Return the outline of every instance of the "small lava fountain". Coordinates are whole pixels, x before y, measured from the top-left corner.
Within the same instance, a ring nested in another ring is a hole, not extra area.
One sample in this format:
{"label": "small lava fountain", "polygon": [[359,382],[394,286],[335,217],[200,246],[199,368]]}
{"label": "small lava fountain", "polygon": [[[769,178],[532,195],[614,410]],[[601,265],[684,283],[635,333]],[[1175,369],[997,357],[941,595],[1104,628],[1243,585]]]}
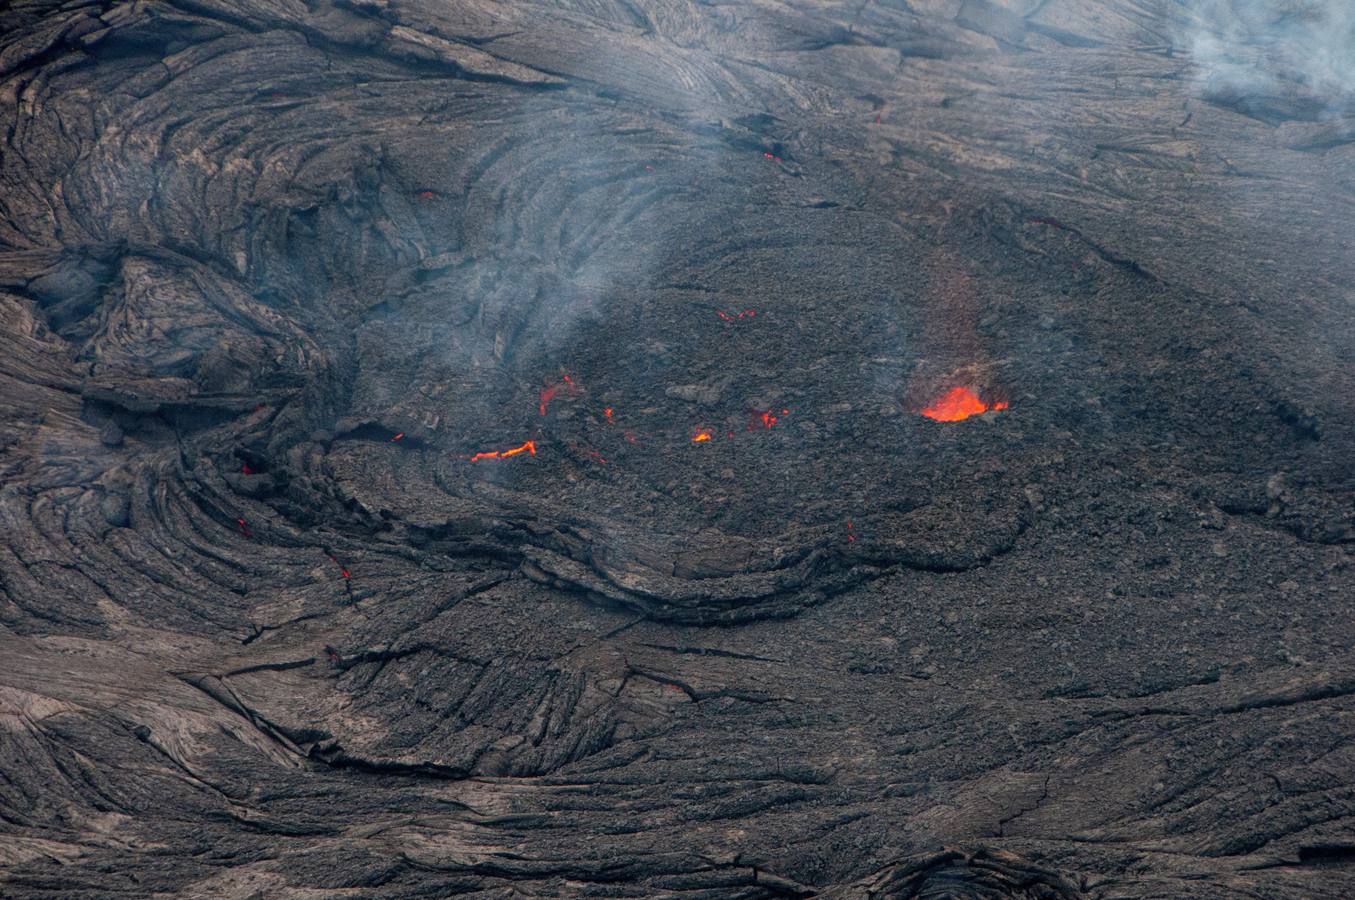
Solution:
{"label": "small lava fountain", "polygon": [[959,421],[974,415],[981,414],[989,411],[1004,410],[1008,408],[1008,402],[1004,400],[995,400],[990,404],[983,401],[971,388],[959,386],[951,389],[932,403],[918,411],[923,415],[936,421],[947,422]]}

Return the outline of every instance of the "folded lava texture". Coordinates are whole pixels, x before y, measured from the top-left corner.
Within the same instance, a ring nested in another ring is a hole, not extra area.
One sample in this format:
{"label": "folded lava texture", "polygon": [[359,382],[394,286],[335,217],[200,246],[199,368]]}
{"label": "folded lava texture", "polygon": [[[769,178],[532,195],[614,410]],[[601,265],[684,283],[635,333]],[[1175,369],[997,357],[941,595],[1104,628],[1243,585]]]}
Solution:
{"label": "folded lava texture", "polygon": [[0,887],[4,897],[1165,897],[1347,897],[1355,894],[1355,412],[1355,83],[1324,48],[1353,23],[1310,4],[1117,0],[18,0],[0,9]]}

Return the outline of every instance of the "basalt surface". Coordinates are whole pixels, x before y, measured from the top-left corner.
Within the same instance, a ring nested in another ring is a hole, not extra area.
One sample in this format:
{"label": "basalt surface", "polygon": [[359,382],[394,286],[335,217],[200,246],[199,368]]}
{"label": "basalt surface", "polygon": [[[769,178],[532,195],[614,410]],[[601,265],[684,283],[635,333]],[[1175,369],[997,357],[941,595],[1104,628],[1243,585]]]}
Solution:
{"label": "basalt surface", "polygon": [[[1179,35],[1194,13],[1176,0],[922,0],[842,3],[583,0],[158,0],[128,3],[18,1],[0,14],[0,894],[17,897],[806,896],[1337,897],[1355,894],[1355,564],[1354,120],[1340,102],[1281,76],[1246,90],[1205,81]],[[922,415],[955,387],[992,410],[954,422]]]}

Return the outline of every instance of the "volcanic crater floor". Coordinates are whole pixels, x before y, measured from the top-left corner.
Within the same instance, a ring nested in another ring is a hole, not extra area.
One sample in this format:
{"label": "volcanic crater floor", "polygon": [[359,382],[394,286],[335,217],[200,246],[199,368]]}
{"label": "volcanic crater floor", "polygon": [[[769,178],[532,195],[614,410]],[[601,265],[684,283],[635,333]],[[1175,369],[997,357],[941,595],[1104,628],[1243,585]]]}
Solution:
{"label": "volcanic crater floor", "polygon": [[21,1],[0,12],[0,895],[18,897],[1346,897],[1355,893],[1355,559],[1355,332],[1351,113],[1300,84],[1239,94],[1204,87],[1180,41],[1190,4],[1112,0],[911,0],[907,3],[344,0]]}

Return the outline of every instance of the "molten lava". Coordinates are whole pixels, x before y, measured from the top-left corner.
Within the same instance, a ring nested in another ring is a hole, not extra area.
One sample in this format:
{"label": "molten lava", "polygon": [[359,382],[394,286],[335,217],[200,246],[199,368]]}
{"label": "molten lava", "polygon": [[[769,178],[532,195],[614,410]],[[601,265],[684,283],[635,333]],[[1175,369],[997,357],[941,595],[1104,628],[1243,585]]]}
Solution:
{"label": "molten lava", "polygon": [[391,437],[389,442],[397,442],[403,439],[405,435],[404,432],[400,432]]}
{"label": "molten lava", "polygon": [[248,538],[252,538],[252,531],[244,518],[237,518],[236,521],[242,535]]}
{"label": "molten lava", "polygon": [[526,452],[533,456],[537,454],[534,440],[529,440],[518,446],[501,451],[496,451],[480,452],[473,455],[469,461],[474,462],[484,459],[499,459],[511,457]]}
{"label": "molten lava", "polygon": [[[759,428],[770,429],[780,420],[780,416],[776,415],[772,409],[761,410],[753,409],[754,420],[749,424],[749,429],[752,430]],[[783,416],[789,413],[789,409],[782,409],[780,415]]]}
{"label": "molten lava", "polygon": [[567,396],[575,396],[580,390],[570,376],[565,374],[561,381],[541,389],[539,396],[539,411],[542,416],[546,415],[549,402],[562,392]]}
{"label": "molten lava", "polygon": [[706,442],[712,440],[712,434],[710,430],[706,429],[701,429],[694,434],[691,440],[695,443]]}
{"label": "molten lava", "polygon": [[349,569],[342,564],[333,554],[328,554],[329,558],[340,568],[341,575],[345,580],[351,578]]}
{"label": "molten lava", "polygon": [[984,403],[974,391],[967,387],[954,387],[931,405],[920,410],[921,414],[936,421],[949,422],[958,421],[992,410],[1004,410],[1008,408],[1008,402],[999,399],[990,404]]}

